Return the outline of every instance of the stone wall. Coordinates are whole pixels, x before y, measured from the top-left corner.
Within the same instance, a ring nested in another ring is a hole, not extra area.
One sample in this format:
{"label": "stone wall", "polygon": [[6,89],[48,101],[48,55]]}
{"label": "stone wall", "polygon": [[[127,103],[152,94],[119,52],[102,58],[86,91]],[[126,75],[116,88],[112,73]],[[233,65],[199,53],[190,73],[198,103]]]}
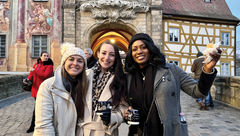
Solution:
{"label": "stone wall", "polygon": [[234,107],[239,108],[240,108],[240,77],[234,76],[236,77],[222,77],[218,76],[220,77],[216,77],[214,84],[216,89],[216,91],[211,93],[214,93],[215,97],[216,100],[221,101]]}
{"label": "stone wall", "polygon": [[[211,89],[211,93],[214,99],[215,98],[217,100],[232,106],[238,108],[240,108],[240,77],[216,77],[213,87]],[[0,99],[1,99],[15,95],[24,91],[22,88],[22,80],[28,75],[0,75]]]}
{"label": "stone wall", "polygon": [[0,100],[11,96],[16,95],[24,91],[22,88],[22,82],[25,77],[27,77],[27,73],[26,75],[0,75]]}

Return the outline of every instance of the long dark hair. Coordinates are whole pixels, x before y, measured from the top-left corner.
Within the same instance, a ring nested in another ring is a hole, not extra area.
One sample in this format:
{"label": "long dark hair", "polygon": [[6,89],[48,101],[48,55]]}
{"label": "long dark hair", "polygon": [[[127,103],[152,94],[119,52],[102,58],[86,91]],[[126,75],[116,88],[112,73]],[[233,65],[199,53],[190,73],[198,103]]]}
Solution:
{"label": "long dark hair", "polygon": [[143,33],[139,33],[135,35],[131,38],[131,39],[129,43],[128,51],[127,55],[125,59],[125,71],[128,72],[132,73],[139,69],[139,65],[133,60],[132,55],[132,45],[135,41],[140,40],[144,43],[149,51],[150,56],[149,59],[148,63],[153,66],[158,68],[159,67],[165,67],[166,62],[165,57],[161,52],[157,46],[154,43],[152,39],[148,34]]}
{"label": "long dark hair", "polygon": [[[84,117],[84,105],[86,104],[85,99],[86,101],[86,97],[88,86],[88,82],[86,74],[85,69],[79,74],[77,75],[75,79],[72,79],[70,75],[67,72],[64,67],[65,63],[64,63],[62,67],[62,73],[63,79],[65,82],[63,81],[63,83],[66,89],[67,90],[69,91],[74,102],[76,107],[78,120],[80,118],[82,121]],[[85,65],[87,64],[84,64],[83,68],[85,68]]]}
{"label": "long dark hair", "polygon": [[120,56],[118,46],[110,41],[111,40],[107,40],[102,43],[98,49],[99,52],[103,44],[110,44],[114,48],[115,54],[115,58],[113,66],[114,78],[111,84],[110,85],[110,89],[112,96],[112,101],[114,106],[117,107],[118,107],[121,102],[121,101],[125,100],[126,93],[127,87],[127,79],[125,73],[123,71],[123,67]]}

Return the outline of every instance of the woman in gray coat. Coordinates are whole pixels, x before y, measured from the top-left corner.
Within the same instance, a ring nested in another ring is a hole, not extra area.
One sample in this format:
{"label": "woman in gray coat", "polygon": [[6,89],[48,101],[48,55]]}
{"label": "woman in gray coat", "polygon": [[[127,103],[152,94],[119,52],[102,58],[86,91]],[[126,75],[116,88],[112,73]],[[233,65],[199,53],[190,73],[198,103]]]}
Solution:
{"label": "woman in gray coat", "polygon": [[[140,124],[138,126],[130,125],[129,135],[131,136],[136,134],[138,135],[153,136],[188,136],[187,126],[187,122],[183,119],[183,115],[181,111],[180,100],[180,91],[181,89],[186,93],[194,97],[205,97],[208,93],[211,86],[216,75],[217,71],[214,67],[220,58],[221,51],[219,48],[217,53],[211,55],[213,58],[213,60],[207,64],[203,65],[203,71],[200,78],[199,82],[197,82],[187,75],[184,71],[174,64],[166,64],[165,57],[155,45],[153,41],[149,35],[142,33],[134,35],[130,41],[128,49],[129,51],[126,58],[125,69],[128,74],[128,98],[130,106],[135,109],[139,110],[140,120],[139,119]],[[124,116],[126,120],[127,118],[128,112],[126,111]]]}

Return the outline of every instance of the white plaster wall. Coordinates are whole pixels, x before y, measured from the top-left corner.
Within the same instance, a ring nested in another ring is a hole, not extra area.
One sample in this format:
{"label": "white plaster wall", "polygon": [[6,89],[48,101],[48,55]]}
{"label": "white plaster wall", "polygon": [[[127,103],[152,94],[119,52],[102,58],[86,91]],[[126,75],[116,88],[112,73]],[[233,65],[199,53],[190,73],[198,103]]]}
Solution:
{"label": "white plaster wall", "polygon": [[165,29],[163,30],[166,32],[168,32],[168,23],[166,21],[164,24]]}
{"label": "white plaster wall", "polygon": [[202,35],[206,35],[206,31],[205,28],[200,28],[199,34]]}
{"label": "white plaster wall", "polygon": [[165,41],[168,41],[168,34],[167,33],[163,34],[165,35],[164,38]]}
{"label": "white plaster wall", "polygon": [[214,33],[213,28],[207,28],[207,30],[208,34],[212,36],[213,34],[214,36]]}
{"label": "white plaster wall", "polygon": [[209,43],[209,41],[208,37],[203,37],[203,44],[205,44],[205,45]]}
{"label": "white plaster wall", "polygon": [[186,69],[187,74],[188,73],[192,73],[191,70],[191,66],[187,66]]}
{"label": "white plaster wall", "polygon": [[182,25],[184,33],[185,33],[189,34],[190,32],[190,26],[184,25]]}
{"label": "white plaster wall", "polygon": [[202,37],[198,36],[196,40],[196,44],[202,44]]}
{"label": "white plaster wall", "polygon": [[186,58],[182,58],[181,60],[182,64],[186,64],[187,60]]}
{"label": "white plaster wall", "polygon": [[215,34],[216,36],[220,36],[220,34],[219,29],[215,29]]}
{"label": "white plaster wall", "polygon": [[184,45],[172,44],[167,44],[168,48],[172,51],[178,51],[179,53],[180,50],[183,46]]}
{"label": "white plaster wall", "polygon": [[193,26],[192,29],[192,34],[197,34],[197,33],[199,29],[199,27],[197,27]]}
{"label": "white plaster wall", "polygon": [[179,25],[180,24],[173,23],[169,23],[169,26],[173,26],[178,27]]}
{"label": "white plaster wall", "polygon": [[185,46],[183,50],[182,51],[182,52],[187,53],[189,53],[190,52],[189,47],[190,46]]}
{"label": "white plaster wall", "polygon": [[230,55],[233,50],[234,49],[230,48],[227,50],[227,54]]}
{"label": "white plaster wall", "polygon": [[[186,41],[184,35],[181,35],[181,43],[185,43]],[[187,36],[186,37],[187,39]]]}

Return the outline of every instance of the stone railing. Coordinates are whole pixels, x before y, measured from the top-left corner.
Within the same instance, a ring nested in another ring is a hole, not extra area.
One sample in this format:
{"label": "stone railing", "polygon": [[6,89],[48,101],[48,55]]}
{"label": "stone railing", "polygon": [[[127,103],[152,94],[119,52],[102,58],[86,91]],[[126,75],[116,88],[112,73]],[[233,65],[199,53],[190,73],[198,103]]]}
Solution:
{"label": "stone railing", "polygon": [[[232,106],[240,109],[240,77],[223,77],[220,76],[216,77],[214,84],[211,89],[211,93],[214,99],[215,98],[217,100]],[[22,75],[0,75],[0,99],[1,99],[23,92],[22,85],[22,81],[27,75],[28,74],[24,74]]]}
{"label": "stone railing", "polygon": [[223,77],[219,76],[215,78],[214,86],[212,87],[211,92],[215,98],[217,100],[230,105],[232,106],[240,109],[240,78],[239,76],[231,77]]}
{"label": "stone railing", "polygon": [[0,75],[0,100],[6,98],[20,93],[24,91],[22,88],[22,82],[25,77],[27,77],[27,74],[22,74],[24,75]]}

